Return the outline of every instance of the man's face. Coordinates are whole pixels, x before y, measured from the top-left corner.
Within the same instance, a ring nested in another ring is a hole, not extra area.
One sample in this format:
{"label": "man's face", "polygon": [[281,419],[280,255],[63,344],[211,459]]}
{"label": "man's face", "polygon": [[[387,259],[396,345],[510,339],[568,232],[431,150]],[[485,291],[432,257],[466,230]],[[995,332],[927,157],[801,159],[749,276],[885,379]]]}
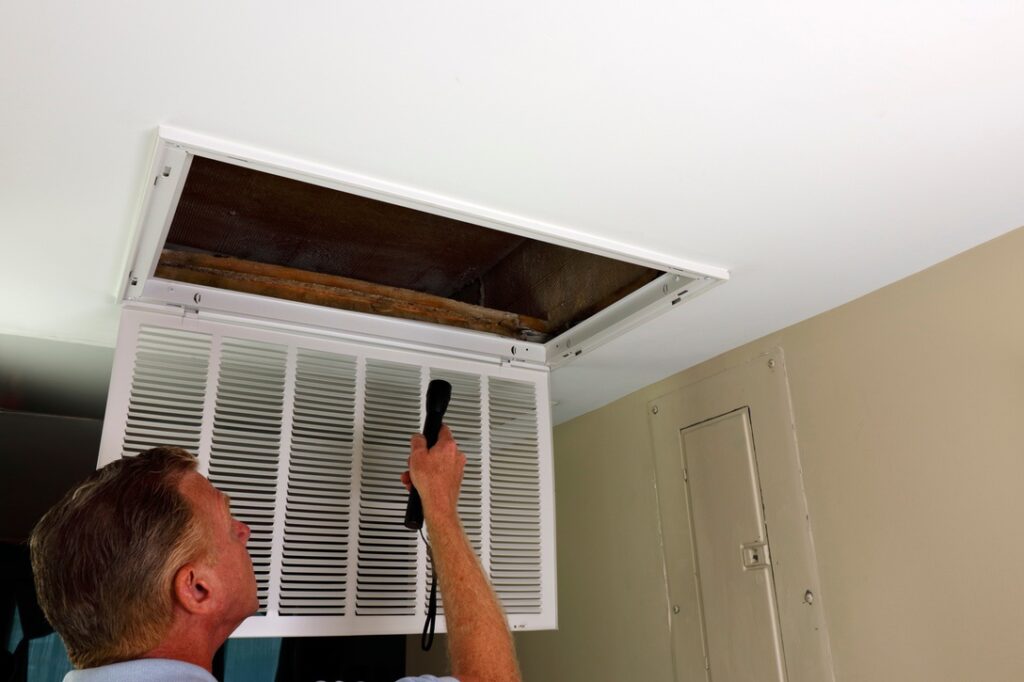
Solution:
{"label": "man's face", "polygon": [[197,515],[207,531],[211,544],[205,561],[216,578],[213,588],[220,590],[224,606],[223,618],[238,623],[258,610],[257,586],[252,563],[246,545],[250,535],[249,527],[231,516],[228,496],[216,489],[206,478],[195,472],[189,472],[181,481],[181,492],[190,500]]}

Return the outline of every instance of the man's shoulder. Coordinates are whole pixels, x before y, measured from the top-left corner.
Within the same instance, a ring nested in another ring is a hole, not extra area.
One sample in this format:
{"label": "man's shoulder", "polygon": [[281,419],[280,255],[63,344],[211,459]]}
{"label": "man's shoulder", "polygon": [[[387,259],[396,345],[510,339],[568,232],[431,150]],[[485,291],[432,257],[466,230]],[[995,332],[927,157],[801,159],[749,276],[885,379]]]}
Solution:
{"label": "man's shoulder", "polygon": [[137,659],[98,667],[72,671],[65,676],[64,682],[137,682],[142,679],[148,682],[216,682],[215,678],[203,668],[186,662],[166,659]]}
{"label": "man's shoulder", "polygon": [[[137,682],[142,679],[148,682],[218,682],[211,674],[202,668],[185,662],[165,659],[141,659],[92,668],[72,671],[65,676],[64,682]],[[404,677],[396,682],[459,682],[456,678],[445,676],[422,675],[413,677]]]}

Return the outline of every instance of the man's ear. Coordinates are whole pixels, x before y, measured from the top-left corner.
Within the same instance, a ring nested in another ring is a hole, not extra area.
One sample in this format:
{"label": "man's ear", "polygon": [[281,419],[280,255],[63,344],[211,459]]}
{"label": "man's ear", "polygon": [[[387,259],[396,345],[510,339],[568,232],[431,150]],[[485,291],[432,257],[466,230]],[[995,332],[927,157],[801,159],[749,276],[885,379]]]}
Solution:
{"label": "man's ear", "polygon": [[213,610],[215,601],[212,591],[212,584],[201,567],[193,563],[188,563],[178,569],[174,577],[173,588],[176,602],[184,609],[190,613],[198,614],[207,613]]}

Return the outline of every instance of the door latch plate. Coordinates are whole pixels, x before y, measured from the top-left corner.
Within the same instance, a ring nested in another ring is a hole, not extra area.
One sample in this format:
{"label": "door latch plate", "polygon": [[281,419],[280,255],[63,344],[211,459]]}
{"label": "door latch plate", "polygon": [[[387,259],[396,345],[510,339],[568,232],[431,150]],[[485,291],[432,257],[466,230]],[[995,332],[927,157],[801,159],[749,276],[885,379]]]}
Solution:
{"label": "door latch plate", "polygon": [[757,541],[746,543],[741,546],[741,554],[743,566],[745,570],[761,569],[766,568],[770,565],[767,542],[759,540]]}

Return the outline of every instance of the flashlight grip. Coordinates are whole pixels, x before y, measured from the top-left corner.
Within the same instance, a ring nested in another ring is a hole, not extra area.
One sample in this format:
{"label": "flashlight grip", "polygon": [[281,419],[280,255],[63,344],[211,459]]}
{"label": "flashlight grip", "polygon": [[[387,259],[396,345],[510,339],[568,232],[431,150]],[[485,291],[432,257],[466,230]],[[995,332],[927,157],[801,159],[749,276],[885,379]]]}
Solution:
{"label": "flashlight grip", "polygon": [[[428,386],[426,397],[426,415],[423,430],[428,450],[436,444],[443,419],[451,397],[451,386],[448,382],[441,380],[432,380]],[[422,528],[424,519],[421,499],[416,489],[412,487],[409,494],[404,522],[405,527],[412,530],[418,530]]]}

